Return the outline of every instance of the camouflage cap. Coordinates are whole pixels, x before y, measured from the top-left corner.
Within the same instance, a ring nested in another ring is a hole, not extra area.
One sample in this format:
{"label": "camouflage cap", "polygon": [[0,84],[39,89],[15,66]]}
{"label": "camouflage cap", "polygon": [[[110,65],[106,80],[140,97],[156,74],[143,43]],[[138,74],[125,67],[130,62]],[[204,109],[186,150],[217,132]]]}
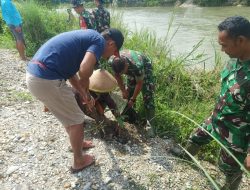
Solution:
{"label": "camouflage cap", "polygon": [[84,1],[82,0],[71,0],[72,8],[75,8],[83,5],[84,3]]}

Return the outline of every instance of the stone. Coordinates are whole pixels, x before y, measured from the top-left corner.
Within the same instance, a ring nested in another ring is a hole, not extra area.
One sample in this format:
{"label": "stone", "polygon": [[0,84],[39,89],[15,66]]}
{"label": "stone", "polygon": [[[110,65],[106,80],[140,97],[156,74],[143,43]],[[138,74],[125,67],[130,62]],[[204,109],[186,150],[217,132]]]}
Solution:
{"label": "stone", "polygon": [[83,186],[82,190],[91,190],[91,186],[92,184],[93,183],[89,182],[87,183]]}
{"label": "stone", "polygon": [[11,166],[7,169],[6,174],[9,175],[19,169],[19,166],[13,166],[15,165]]}
{"label": "stone", "polygon": [[64,188],[66,189],[71,187],[71,183],[68,183],[68,182],[64,184]]}

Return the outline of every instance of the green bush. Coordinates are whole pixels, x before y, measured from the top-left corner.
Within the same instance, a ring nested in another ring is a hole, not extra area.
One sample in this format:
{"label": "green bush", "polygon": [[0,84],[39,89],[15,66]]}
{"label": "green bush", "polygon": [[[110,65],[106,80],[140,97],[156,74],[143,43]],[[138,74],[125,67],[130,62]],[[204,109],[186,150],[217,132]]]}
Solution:
{"label": "green bush", "polygon": [[48,7],[51,7],[59,4],[62,2],[59,0],[26,0],[29,2],[34,2],[34,3]]}
{"label": "green bush", "polygon": [[4,26],[5,24],[2,18],[2,13],[0,12],[1,13],[0,16],[0,34],[3,34]]}
{"label": "green bush", "polygon": [[76,22],[72,23],[67,22],[68,18],[68,16],[65,9],[65,12],[60,12],[55,9],[49,9],[44,6],[41,6],[34,3],[23,3],[19,8],[24,21],[23,28],[24,33],[27,46],[27,55],[30,56],[34,55],[34,54],[42,44],[52,37],[58,34],[59,33],[67,31],[78,28]]}

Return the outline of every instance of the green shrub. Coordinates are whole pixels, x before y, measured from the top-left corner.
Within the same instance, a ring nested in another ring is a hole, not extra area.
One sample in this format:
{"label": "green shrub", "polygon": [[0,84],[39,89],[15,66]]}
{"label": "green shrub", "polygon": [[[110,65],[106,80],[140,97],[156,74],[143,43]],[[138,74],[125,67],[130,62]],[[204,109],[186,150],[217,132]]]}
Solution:
{"label": "green shrub", "polygon": [[0,16],[0,34],[3,34],[3,30],[5,29],[3,29],[5,24],[3,19],[2,16],[2,12],[0,12],[1,13]]}
{"label": "green shrub", "polygon": [[65,9],[65,12],[60,12],[55,9],[49,9],[44,6],[41,6],[34,3],[23,3],[20,7],[20,11],[24,21],[23,28],[24,33],[27,46],[27,55],[30,56],[34,55],[34,54],[42,44],[52,37],[62,32],[65,32],[70,30],[75,29],[78,27],[76,23],[77,22],[71,23],[67,22],[68,18],[68,16]]}

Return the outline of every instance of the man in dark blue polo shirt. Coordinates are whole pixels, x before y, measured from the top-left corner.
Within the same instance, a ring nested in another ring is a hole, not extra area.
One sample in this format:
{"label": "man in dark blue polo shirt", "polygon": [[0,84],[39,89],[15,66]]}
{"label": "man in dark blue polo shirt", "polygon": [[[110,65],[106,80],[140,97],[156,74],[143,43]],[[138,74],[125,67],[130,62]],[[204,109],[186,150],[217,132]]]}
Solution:
{"label": "man in dark blue polo shirt", "polygon": [[79,30],[67,32],[58,35],[47,41],[37,52],[28,64],[27,69],[26,80],[29,91],[49,109],[53,114],[64,126],[69,136],[74,155],[73,165],[71,169],[73,174],[82,170],[86,167],[94,163],[94,157],[88,154],[82,155],[82,148],[88,148],[93,147],[92,141],[83,141],[84,132],[83,127],[84,116],[76,101],[71,87],[66,82],[67,79],[72,87],[80,94],[90,110],[94,107],[94,101],[89,92],[89,79],[96,63],[101,57],[108,59],[111,55],[115,55],[119,56],[119,50],[123,44],[124,38],[121,32],[116,29],[107,29],[101,34],[93,30],[86,29],[88,30]]}

